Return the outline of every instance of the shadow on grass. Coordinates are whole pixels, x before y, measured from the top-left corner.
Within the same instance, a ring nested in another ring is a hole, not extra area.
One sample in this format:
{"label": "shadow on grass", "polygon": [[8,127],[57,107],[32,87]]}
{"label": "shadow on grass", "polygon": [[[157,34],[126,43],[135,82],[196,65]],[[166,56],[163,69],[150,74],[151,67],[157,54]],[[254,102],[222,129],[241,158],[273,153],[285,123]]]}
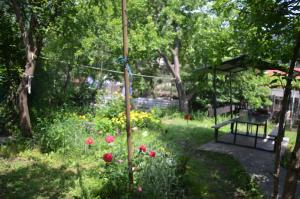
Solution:
{"label": "shadow on grass", "polygon": [[69,187],[73,186],[76,175],[72,171],[68,171],[63,167],[57,168],[53,168],[44,163],[33,163],[22,166],[16,169],[8,170],[10,171],[5,170],[0,173],[0,198],[10,199],[27,198],[25,199],[38,198],[63,198],[63,194],[67,191]]}

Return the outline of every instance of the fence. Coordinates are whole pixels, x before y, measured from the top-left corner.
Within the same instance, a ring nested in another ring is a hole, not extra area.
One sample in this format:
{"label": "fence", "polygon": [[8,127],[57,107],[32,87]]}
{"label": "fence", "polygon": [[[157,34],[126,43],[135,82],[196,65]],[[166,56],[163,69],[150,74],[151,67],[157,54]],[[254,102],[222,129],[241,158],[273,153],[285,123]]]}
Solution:
{"label": "fence", "polygon": [[157,99],[151,98],[136,98],[132,100],[133,102],[134,107],[140,109],[148,110],[154,107],[163,108],[165,108],[178,107],[179,103],[178,100],[171,100],[163,98],[155,98]]}

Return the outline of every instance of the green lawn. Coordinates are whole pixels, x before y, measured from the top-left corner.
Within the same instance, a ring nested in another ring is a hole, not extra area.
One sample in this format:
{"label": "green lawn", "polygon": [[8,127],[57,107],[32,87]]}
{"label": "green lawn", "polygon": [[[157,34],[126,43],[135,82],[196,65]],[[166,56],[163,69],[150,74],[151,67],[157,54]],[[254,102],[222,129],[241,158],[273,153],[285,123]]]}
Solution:
{"label": "green lawn", "polygon": [[[182,119],[165,119],[163,122],[163,130],[159,131],[140,131],[134,132],[134,142],[136,147],[141,144],[145,144],[149,146],[155,146],[164,145],[169,152],[178,156],[182,163],[184,171],[184,175],[182,179],[186,190],[185,198],[262,198],[261,194],[258,189],[255,183],[251,182],[250,178],[240,164],[230,156],[216,153],[197,150],[201,144],[205,143],[213,139],[213,130],[209,127],[213,124],[213,120],[209,119],[196,120],[187,122]],[[38,149],[28,149],[19,151],[11,155],[9,147],[1,146],[0,155],[0,198],[92,198],[99,190],[103,186],[98,177],[99,171],[99,165],[95,160],[96,157],[100,160],[101,156],[93,154],[91,158],[65,155],[55,153],[45,154],[40,153]],[[120,143],[125,143],[125,134],[123,134]]]}

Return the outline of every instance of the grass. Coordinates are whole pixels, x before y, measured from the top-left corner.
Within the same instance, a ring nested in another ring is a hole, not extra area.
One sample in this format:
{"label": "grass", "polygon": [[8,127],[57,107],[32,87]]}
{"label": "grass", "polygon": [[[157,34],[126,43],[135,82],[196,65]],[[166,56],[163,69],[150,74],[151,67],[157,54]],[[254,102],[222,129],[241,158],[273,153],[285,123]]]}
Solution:
{"label": "grass", "polygon": [[[161,145],[166,146],[167,150],[181,159],[184,175],[182,179],[186,190],[186,198],[262,198],[261,194],[255,183],[251,181],[249,176],[244,169],[232,156],[210,152],[197,150],[201,144],[211,141],[214,135],[211,127],[213,123],[213,119],[205,119],[190,121],[187,123],[184,119],[175,118],[163,120],[163,131],[146,131],[142,130],[134,133],[134,137],[135,149],[141,144],[145,144],[151,149]],[[65,156],[55,153],[44,154],[35,149],[23,149],[8,155],[10,151],[8,146],[0,146],[0,198],[91,198],[95,197],[103,186],[102,182],[99,178],[100,162],[101,154],[93,154],[93,159],[86,156]],[[124,133],[119,142],[119,146],[126,143]],[[95,158],[99,160],[95,162]]]}
{"label": "grass", "polygon": [[[168,141],[172,149],[180,153],[184,158],[188,159],[186,167],[187,168],[185,178],[185,182],[187,186],[187,197],[192,198],[263,198],[256,184],[252,182],[249,176],[239,162],[231,156],[217,153],[198,150],[199,146],[214,139],[214,131],[210,128],[214,123],[213,119],[205,118],[199,120],[189,121],[188,123],[181,119],[177,118],[175,119],[165,120],[164,123],[166,127],[166,135],[161,139]],[[223,134],[229,131],[229,126],[227,126],[219,133]]]}

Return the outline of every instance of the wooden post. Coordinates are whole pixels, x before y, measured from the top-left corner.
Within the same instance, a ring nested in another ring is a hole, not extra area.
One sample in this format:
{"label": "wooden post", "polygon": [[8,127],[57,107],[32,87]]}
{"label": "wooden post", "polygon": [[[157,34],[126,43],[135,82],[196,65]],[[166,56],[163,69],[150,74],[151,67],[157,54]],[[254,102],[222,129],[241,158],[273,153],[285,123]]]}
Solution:
{"label": "wooden post", "polygon": [[213,104],[214,108],[213,106],[214,110],[215,124],[216,126],[217,122],[217,106],[216,108],[217,104],[216,89],[216,68],[214,68],[213,73],[213,87],[214,93],[213,97],[214,97],[213,101],[214,105]]}
{"label": "wooden post", "polygon": [[132,192],[133,188],[133,173],[132,166],[133,148],[131,131],[130,118],[130,100],[129,102],[130,97],[129,86],[128,65],[128,25],[126,9],[126,0],[122,0],[122,14],[123,34],[123,55],[125,60],[124,63],[124,72],[125,92],[125,96],[126,116],[126,126],[127,138],[128,158],[128,166],[129,184],[129,188]]}
{"label": "wooden post", "polygon": [[[229,82],[230,86],[229,84],[230,90],[230,109],[231,119],[233,119],[233,109],[232,105],[233,107],[232,102],[232,74],[230,71],[229,78]],[[232,122],[231,125],[231,133],[233,133],[234,126],[234,122]]]}
{"label": "wooden post", "polygon": [[230,71],[229,76],[229,80],[230,94],[230,109],[231,119],[233,119],[233,114],[232,99],[232,74]]}

